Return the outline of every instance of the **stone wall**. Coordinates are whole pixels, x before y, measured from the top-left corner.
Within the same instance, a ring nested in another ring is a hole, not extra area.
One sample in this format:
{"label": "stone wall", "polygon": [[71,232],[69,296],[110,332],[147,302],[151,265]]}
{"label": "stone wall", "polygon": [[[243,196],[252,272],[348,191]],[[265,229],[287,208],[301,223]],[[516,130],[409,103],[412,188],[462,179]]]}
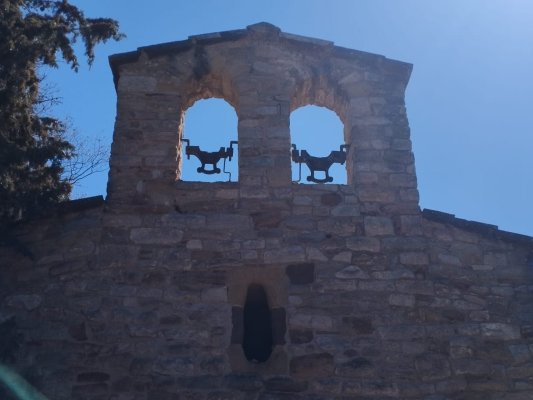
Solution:
{"label": "stone wall", "polygon": [[[17,236],[33,255],[32,259],[9,247],[0,251],[0,321],[16,321],[10,331],[21,347],[11,346],[11,364],[52,399],[188,400],[243,399],[462,399],[523,400],[533,397],[533,239],[433,211],[420,212],[403,95],[411,66],[379,56],[336,47],[328,42],[286,34],[265,23],[242,30],[193,37],[186,41],[150,47],[111,59],[118,91],[118,111],[106,204],[94,202],[48,219],[21,225]],[[184,112],[196,99],[213,96],[224,98],[234,106],[239,117],[239,183],[181,182],[179,177],[181,121]],[[349,185],[305,185],[290,183],[290,111],[304,104],[325,105],[338,113],[345,126],[345,141],[349,145]],[[265,289],[271,314],[273,350],[267,362],[249,362],[242,349],[247,288],[258,283]]]}

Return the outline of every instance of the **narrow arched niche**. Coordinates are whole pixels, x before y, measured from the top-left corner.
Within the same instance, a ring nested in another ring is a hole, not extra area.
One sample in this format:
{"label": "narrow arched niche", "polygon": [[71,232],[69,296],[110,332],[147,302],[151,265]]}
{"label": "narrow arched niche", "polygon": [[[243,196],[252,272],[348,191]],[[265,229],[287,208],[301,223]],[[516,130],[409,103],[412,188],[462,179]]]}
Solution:
{"label": "narrow arched niche", "polygon": [[[290,120],[291,143],[296,145],[299,150],[306,150],[311,156],[318,157],[326,157],[333,151],[338,151],[341,145],[345,145],[344,134],[344,124],[336,113],[327,108],[314,105],[306,105],[295,110],[291,113]],[[341,184],[347,184],[347,162],[343,164],[333,163],[329,169],[329,174],[333,179],[332,183]],[[302,183],[311,183],[306,178],[310,172],[305,163],[301,167],[301,178],[298,164],[292,161],[292,181]],[[320,179],[325,178],[325,173],[321,171],[316,173],[316,178]]]}
{"label": "narrow arched niche", "polygon": [[[184,114],[182,130],[182,137],[190,141],[190,145],[199,146],[202,151],[215,152],[222,148],[227,149],[232,141],[236,141],[238,136],[238,118],[235,110],[227,101],[217,98],[197,100]],[[230,180],[234,182],[238,181],[238,147],[233,146],[233,155],[231,161],[227,158],[224,172],[224,159],[219,160],[217,167],[222,171],[217,174],[200,174],[197,169],[201,166],[200,160],[193,155],[188,159],[185,153],[185,146],[181,145],[181,153],[180,180],[185,181],[210,182],[225,182]]]}
{"label": "narrow arched niche", "polygon": [[274,341],[273,339],[272,318],[271,310],[269,306],[266,292],[263,286],[258,284],[250,284],[247,291],[243,312],[243,336],[242,345],[245,356],[248,361],[261,363],[267,361],[272,353]]}

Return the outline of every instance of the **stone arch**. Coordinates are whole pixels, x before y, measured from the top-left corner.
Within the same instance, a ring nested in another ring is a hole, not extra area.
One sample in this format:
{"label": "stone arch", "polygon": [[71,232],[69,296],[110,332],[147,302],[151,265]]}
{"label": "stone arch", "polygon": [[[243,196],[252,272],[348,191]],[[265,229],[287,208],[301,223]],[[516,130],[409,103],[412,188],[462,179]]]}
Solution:
{"label": "stone arch", "polygon": [[290,109],[291,112],[301,107],[308,105],[314,105],[327,108],[336,113],[345,125],[349,121],[348,114],[349,101],[347,96],[342,91],[342,89],[329,78],[321,74],[319,75],[311,75],[307,77],[303,77],[296,86],[291,98]]}
{"label": "stone arch", "polygon": [[[331,154],[331,151],[338,151],[340,147],[345,144],[344,133],[344,125],[336,113],[328,108],[312,105],[307,105],[298,108],[291,113],[290,118],[290,125],[291,143],[300,150],[305,150],[311,155],[315,157],[326,157]],[[332,183],[339,184],[347,184],[346,162],[341,163],[333,163],[329,168],[328,173],[333,179]],[[306,183],[312,183],[305,179],[308,175],[308,168],[304,165],[300,166],[298,163],[292,162],[292,178],[293,182]],[[316,175],[317,179],[325,178],[325,171],[319,171]]]}
{"label": "stone arch", "polygon": [[[232,142],[238,139],[238,117],[234,107],[222,98],[211,97],[206,99],[199,99],[184,112],[179,127],[179,137],[187,139],[190,146],[196,146],[201,150],[207,152],[216,152],[220,149],[230,149],[232,153],[231,158],[218,160],[217,167],[221,172],[214,174],[204,174],[197,171],[201,166],[200,159],[194,155],[187,157],[185,153],[186,146],[181,146],[180,156],[181,162],[178,166],[180,180],[185,181],[215,182],[238,181],[238,149]],[[205,168],[212,169],[214,165],[209,165]],[[180,143],[185,142],[181,139]]]}
{"label": "stone arch", "polygon": [[[176,179],[180,181],[181,175],[181,169],[183,153],[184,125],[186,112],[199,100],[218,99],[223,100],[231,106],[237,115],[237,127],[239,122],[240,109],[236,92],[231,77],[223,71],[209,71],[202,75],[196,72],[191,76],[184,79],[180,95],[180,103],[178,107],[179,118],[178,131],[177,158],[177,174]],[[238,130],[236,133],[235,140],[238,140]],[[220,144],[216,144],[221,146],[230,144]],[[238,147],[234,150],[238,152]]]}
{"label": "stone arch", "polygon": [[[290,110],[291,114],[298,109],[308,106],[315,106],[324,108],[336,114],[343,126],[342,136],[343,142],[333,146],[346,145],[351,145],[350,141],[351,121],[349,117],[349,100],[340,87],[324,74],[319,74],[310,72],[298,82],[292,95],[290,106]],[[340,183],[352,183],[351,174],[351,161],[348,155],[345,163],[348,177]],[[340,150],[337,147],[329,150]],[[291,132],[291,141],[292,139],[292,130]]]}

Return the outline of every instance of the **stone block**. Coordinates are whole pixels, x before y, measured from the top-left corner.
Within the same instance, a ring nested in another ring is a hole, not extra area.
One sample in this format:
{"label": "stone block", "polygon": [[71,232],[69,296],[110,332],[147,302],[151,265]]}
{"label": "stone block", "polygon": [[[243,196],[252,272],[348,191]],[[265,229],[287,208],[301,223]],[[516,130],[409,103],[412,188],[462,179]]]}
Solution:
{"label": "stone block", "polygon": [[279,226],[283,219],[283,213],[279,210],[266,210],[258,212],[252,214],[253,223],[256,229],[275,228]]}
{"label": "stone block", "polygon": [[329,260],[327,256],[321,251],[315,247],[313,246],[307,246],[306,249],[306,256],[309,261],[318,262],[324,262]]}
{"label": "stone block", "polygon": [[336,375],[344,377],[358,378],[371,376],[375,371],[373,364],[369,359],[362,357],[356,357],[344,362],[337,366],[336,371]]}
{"label": "stone block", "polygon": [[110,375],[106,373],[102,372],[85,372],[77,375],[77,379],[75,379],[79,382],[102,382],[106,381],[110,379]]}
{"label": "stone block", "polygon": [[490,376],[492,367],[487,362],[483,360],[469,359],[462,358],[453,360],[452,365],[452,370],[454,375],[483,376]]}
{"label": "stone block", "polygon": [[351,237],[346,240],[346,245],[348,249],[355,251],[359,251],[376,253],[380,251],[381,247],[379,239],[370,237]]}
{"label": "stone block", "polygon": [[352,257],[352,253],[349,251],[341,251],[332,258],[333,261],[347,263],[351,262]]}
{"label": "stone block", "polygon": [[412,270],[398,266],[393,269],[389,270],[381,271],[377,271],[372,273],[372,278],[376,279],[387,280],[395,280],[404,278],[409,279],[414,279],[415,275]]}
{"label": "stone block", "polygon": [[429,258],[427,254],[422,252],[407,252],[405,253],[401,253],[400,256],[400,263],[404,264],[405,265],[425,265],[429,264]]}
{"label": "stone block", "polygon": [[383,399],[394,398],[398,398],[398,388],[396,383],[389,382],[385,382],[382,380],[375,380],[365,379],[361,381],[348,381],[343,386],[343,394],[349,395],[351,397],[358,396],[355,398],[378,398]]}
{"label": "stone block", "polygon": [[245,215],[234,214],[218,213],[216,214],[211,214],[207,216],[206,224],[206,228],[216,230],[223,229],[225,230],[230,229],[233,231],[245,230],[251,228],[250,218]]}
{"label": "stone block", "polygon": [[89,257],[94,254],[96,248],[95,243],[91,240],[78,240],[63,250],[63,257],[65,261],[69,261],[77,258],[84,257]]}
{"label": "stone block", "polygon": [[336,234],[342,236],[351,236],[358,231],[358,224],[352,220],[348,218],[329,218],[322,220],[318,221],[318,230],[332,234]]}
{"label": "stone block", "polygon": [[328,353],[317,353],[315,354],[310,354],[302,356],[294,357],[290,361],[290,369],[291,375],[297,378],[310,378],[325,377],[333,375],[334,371],[334,359],[332,355]]}
{"label": "stone block", "polygon": [[157,84],[157,80],[153,77],[149,76],[125,75],[121,77],[118,90],[122,93],[129,92],[149,92],[155,90]]}
{"label": "stone block", "polygon": [[418,235],[422,235],[423,231],[422,230],[422,221],[420,215],[400,215],[400,230],[401,234],[411,236]]}
{"label": "stone block", "polygon": [[368,273],[366,272],[361,268],[353,265],[349,265],[349,266],[343,268],[337,272],[335,273],[335,277],[339,279],[350,279],[348,280],[357,279],[369,279],[370,277]]}
{"label": "stone block", "polygon": [[521,365],[517,366],[514,366],[507,368],[507,376],[514,379],[530,379],[533,374],[533,363],[529,363]]}
{"label": "stone block", "polygon": [[296,205],[303,206],[309,206],[313,205],[313,197],[309,196],[301,195],[295,195],[293,199],[293,203]]}
{"label": "stone block", "polygon": [[286,218],[283,222],[283,226],[288,229],[299,230],[297,231],[313,230],[317,223],[306,215],[297,215],[290,217]]}
{"label": "stone block", "polygon": [[312,330],[308,329],[300,329],[297,328],[289,330],[289,334],[290,340],[292,344],[303,344],[308,343],[312,341],[314,336]]}
{"label": "stone block", "polygon": [[396,282],[396,287],[398,291],[404,293],[411,294],[434,295],[434,287],[432,281],[420,280],[400,280]]}
{"label": "stone block", "polygon": [[403,189],[399,191],[400,199],[401,201],[418,204],[419,202],[419,193],[417,189]]}
{"label": "stone block", "polygon": [[287,342],[285,341],[286,327],[286,313],[284,308],[279,307],[271,309],[272,331],[272,339],[274,345],[283,345]]}
{"label": "stone block", "polygon": [[162,228],[133,228],[130,234],[130,238],[133,243],[143,245],[174,245],[180,243],[183,237],[183,231],[173,228],[160,227]]}
{"label": "stone block", "polygon": [[490,317],[490,313],[488,311],[484,310],[479,310],[481,311],[473,311],[469,313],[469,316],[470,320],[477,322],[485,322],[489,321]]}
{"label": "stone block", "polygon": [[241,345],[243,341],[244,335],[244,318],[243,307],[233,306],[232,309],[232,325],[231,344],[237,344]]}
{"label": "stone block", "polygon": [[[394,283],[390,281],[370,280],[362,280],[358,282],[358,289],[362,291],[381,292],[387,292],[394,291]],[[385,295],[382,300],[386,299]]]}
{"label": "stone block", "polygon": [[339,205],[332,208],[331,209],[331,215],[334,217],[356,217],[360,215],[360,211],[358,207],[354,205]]}
{"label": "stone block", "polygon": [[460,260],[457,256],[450,254],[439,253],[437,257],[439,262],[443,264],[456,266],[460,266],[461,265],[461,261]]}
{"label": "stone block", "polygon": [[203,248],[203,245],[201,240],[197,239],[191,239],[193,240],[188,240],[186,244],[186,248],[190,250],[199,250]]}
{"label": "stone block", "polygon": [[507,264],[507,258],[505,253],[493,252],[489,252],[484,255],[483,260],[483,264],[487,265],[498,266],[506,266]]}
{"label": "stone block", "polygon": [[406,341],[408,342],[403,342],[401,345],[401,351],[407,355],[417,355],[426,354],[428,351],[428,344],[421,341]]}
{"label": "stone block", "polygon": [[298,328],[303,328],[312,329],[316,331],[323,332],[330,332],[335,331],[334,322],[333,318],[329,316],[325,315],[305,314],[297,313],[289,317],[289,325],[291,329]]}
{"label": "stone block", "polygon": [[240,197],[246,199],[265,199],[269,197],[269,193],[268,189],[261,186],[245,186],[240,188]]}
{"label": "stone block", "polygon": [[512,340],[519,339],[521,336],[519,327],[510,324],[502,323],[481,323],[480,325],[482,337],[483,336],[490,339],[501,340]]}
{"label": "stone block", "polygon": [[265,263],[288,263],[293,262],[304,261],[306,256],[304,248],[300,246],[291,246],[278,249],[264,250],[264,257]]}
{"label": "stone block", "polygon": [[218,189],[215,194],[215,197],[221,199],[238,199],[238,195],[239,193],[238,189]]}
{"label": "stone block", "polygon": [[394,293],[390,295],[389,296],[389,304],[395,306],[406,307],[410,308],[414,307],[415,303],[415,297],[414,295],[406,294],[400,294]]}
{"label": "stone block", "polygon": [[436,354],[430,354],[418,357],[415,362],[416,369],[422,380],[426,381],[431,380],[431,381],[442,380],[447,378],[451,376],[451,371],[449,363],[447,359],[443,357]]}
{"label": "stone block", "polygon": [[529,361],[532,359],[532,356],[528,345],[522,344],[518,344],[516,345],[509,345],[508,347],[513,357],[516,362],[521,363]]}
{"label": "stone block", "polygon": [[262,388],[263,384],[261,380],[257,375],[253,374],[229,374],[224,377],[224,385],[230,389],[236,390],[240,392],[255,392]]}
{"label": "stone block", "polygon": [[135,324],[132,324],[128,325],[128,332],[131,338],[155,338],[158,336],[159,332],[158,328],[152,326],[148,326]]}
{"label": "stone block", "polygon": [[389,179],[390,184],[392,187],[405,188],[416,188],[416,179],[414,175],[410,174],[403,174],[405,173],[400,174],[396,173],[398,174],[390,174]]}
{"label": "stone block", "polygon": [[70,399],[77,399],[98,398],[102,398],[106,396],[109,391],[109,385],[106,383],[88,383],[90,384],[74,385],[73,384]]}
{"label": "stone block", "polygon": [[387,217],[377,217],[369,216],[364,218],[364,224],[365,234],[368,236],[385,236],[394,234],[394,227],[391,219]]}
{"label": "stone block", "polygon": [[190,376],[194,375],[194,360],[190,357],[177,357],[159,356],[154,362],[152,367],[152,371],[158,374],[164,375],[175,376]]}
{"label": "stone block", "polygon": [[411,141],[408,139],[402,139],[396,138],[392,140],[392,148],[396,150],[406,150],[410,151],[412,147]]}
{"label": "stone block", "polygon": [[320,201],[322,205],[329,206],[335,206],[339,205],[342,201],[342,196],[337,193],[325,193],[320,197]]}
{"label": "stone block", "polygon": [[288,277],[291,284],[299,285],[306,284],[312,284],[315,280],[315,265],[312,263],[302,263],[300,264],[294,264],[288,265],[286,269],[286,273]]}
{"label": "stone block", "polygon": [[450,394],[459,393],[463,393],[467,389],[468,383],[466,379],[462,376],[457,377],[451,377],[445,380],[436,383],[435,386],[437,392],[440,393]]}
{"label": "stone block", "polygon": [[241,255],[242,260],[256,260],[259,258],[259,254],[257,251],[253,250],[245,250],[240,253]]}
{"label": "stone block", "polygon": [[248,250],[254,250],[261,249],[265,248],[265,241],[261,239],[253,239],[251,240],[246,240],[242,242],[242,245],[243,249]]}
{"label": "stone block", "polygon": [[228,298],[227,291],[227,287],[221,287],[217,288],[211,288],[203,289],[201,295],[201,301],[209,303],[226,303]]}
{"label": "stone block", "polygon": [[70,325],[68,329],[69,335],[74,339],[78,341],[85,341],[88,339],[86,331],[86,326],[84,322],[82,322],[82,323]]}
{"label": "stone block", "polygon": [[368,317],[363,317],[343,316],[341,322],[342,320],[342,331],[350,334],[357,335],[368,335],[372,334],[375,330],[373,326],[372,319]]}
{"label": "stone block", "polygon": [[423,326],[415,325],[395,325],[391,326],[383,326],[378,328],[378,332],[379,332],[383,339],[387,340],[398,341],[405,341],[419,339],[426,337],[426,331]]}
{"label": "stone block", "polygon": [[296,393],[305,391],[308,387],[308,381],[298,381],[293,379],[289,377],[274,377],[268,379],[264,382],[266,390],[271,392],[292,393]]}
{"label": "stone block", "polygon": [[13,295],[6,298],[6,304],[10,307],[18,309],[23,309],[29,311],[31,311],[37,308],[41,305],[43,300],[41,296],[36,294],[28,294],[26,295],[22,294],[17,295]]}
{"label": "stone block", "polygon": [[356,291],[358,289],[357,284],[354,280],[337,280],[333,281],[323,281],[316,285],[315,286],[317,291],[321,293],[336,292],[336,293],[345,291],[350,292]]}

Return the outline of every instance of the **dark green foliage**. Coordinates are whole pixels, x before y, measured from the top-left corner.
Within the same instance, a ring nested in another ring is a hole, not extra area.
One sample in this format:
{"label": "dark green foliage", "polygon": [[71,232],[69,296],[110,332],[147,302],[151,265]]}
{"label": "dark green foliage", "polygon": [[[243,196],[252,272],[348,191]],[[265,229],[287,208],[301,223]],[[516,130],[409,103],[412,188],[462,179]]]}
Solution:
{"label": "dark green foliage", "polygon": [[79,65],[72,44],[80,39],[84,42],[87,60],[90,65],[94,58],[94,46],[109,39],[119,40],[122,36],[118,30],[118,23],[111,19],[100,18],[94,19],[86,18],[81,10],[64,0],[0,0],[0,225],[8,225],[18,220],[39,214],[49,206],[68,198],[72,185],[62,177],[62,163],[73,156],[74,148],[64,137],[66,128],[63,122],[37,112],[43,100],[40,91],[41,80],[37,69],[41,65],[57,67],[58,57],[62,59],[76,71]]}

